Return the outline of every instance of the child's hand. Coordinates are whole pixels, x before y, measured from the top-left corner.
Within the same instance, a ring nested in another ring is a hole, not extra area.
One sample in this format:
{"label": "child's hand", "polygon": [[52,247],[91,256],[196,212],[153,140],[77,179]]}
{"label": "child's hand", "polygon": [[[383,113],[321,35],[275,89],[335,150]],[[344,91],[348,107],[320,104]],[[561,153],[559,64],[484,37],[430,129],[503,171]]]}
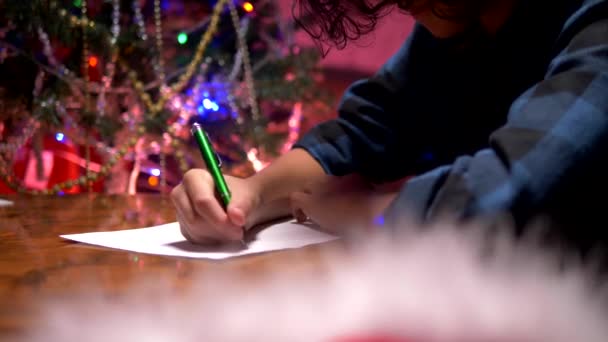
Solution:
{"label": "child's hand", "polygon": [[293,214],[300,222],[309,219],[324,229],[337,234],[341,234],[350,230],[365,229],[370,228],[375,217],[382,213],[398,192],[380,192],[358,175],[340,177],[328,177],[322,181],[311,185],[301,192],[292,193],[290,198]]}
{"label": "child's hand", "polygon": [[248,218],[260,203],[258,187],[251,180],[225,176],[226,181],[231,192],[231,199],[226,212],[222,207],[221,202],[215,194],[215,185],[211,176],[206,170],[200,169],[190,170],[184,175],[182,183],[173,189],[171,196],[177,212],[177,218],[180,224],[182,234],[191,242],[204,244],[225,241],[237,241],[243,239],[243,230]]}

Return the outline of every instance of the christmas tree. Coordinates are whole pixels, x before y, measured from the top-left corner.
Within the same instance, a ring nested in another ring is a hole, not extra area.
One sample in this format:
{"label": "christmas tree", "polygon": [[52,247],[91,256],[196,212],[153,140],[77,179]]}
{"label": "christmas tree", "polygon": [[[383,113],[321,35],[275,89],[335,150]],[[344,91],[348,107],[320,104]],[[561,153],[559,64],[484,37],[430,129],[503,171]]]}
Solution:
{"label": "christmas tree", "polygon": [[319,53],[315,48],[303,48],[293,43],[295,23],[281,16],[275,0],[244,2],[229,0],[194,1],[142,0],[83,0],[61,1],[39,0],[0,0],[0,113],[1,117],[0,168],[1,181],[13,191],[37,194],[74,193],[84,191],[122,192],[165,191],[178,182],[186,169],[204,166],[188,130],[193,122],[201,123],[214,143],[226,173],[245,176],[262,168],[275,157],[289,149],[298,136],[303,104],[321,106],[314,111],[322,115],[329,113],[331,100],[320,85]]}

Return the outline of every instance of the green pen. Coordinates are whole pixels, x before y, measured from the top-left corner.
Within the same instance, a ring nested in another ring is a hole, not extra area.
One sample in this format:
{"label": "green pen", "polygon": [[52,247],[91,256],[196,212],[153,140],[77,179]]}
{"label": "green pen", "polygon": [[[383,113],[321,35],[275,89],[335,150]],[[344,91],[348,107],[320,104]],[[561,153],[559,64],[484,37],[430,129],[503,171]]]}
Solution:
{"label": "green pen", "polygon": [[199,123],[194,123],[192,126],[191,132],[198,144],[203,158],[208,170],[212,177],[217,191],[226,210],[231,198],[231,194],[221,170],[221,164],[220,160],[215,152],[208,136]]}

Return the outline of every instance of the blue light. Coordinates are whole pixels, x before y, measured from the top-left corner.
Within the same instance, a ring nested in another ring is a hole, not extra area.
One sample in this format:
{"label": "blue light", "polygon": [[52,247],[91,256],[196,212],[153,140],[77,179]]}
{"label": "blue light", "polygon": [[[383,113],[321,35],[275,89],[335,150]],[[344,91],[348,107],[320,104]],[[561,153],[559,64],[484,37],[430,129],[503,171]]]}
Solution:
{"label": "blue light", "polygon": [[64,135],[63,133],[59,132],[60,133],[56,133],[56,140],[61,142],[63,141],[65,136]]}
{"label": "blue light", "polygon": [[219,105],[217,103],[206,98],[207,99],[204,99],[202,104],[205,109],[209,109],[215,111],[216,113],[219,109]]}
{"label": "blue light", "polygon": [[374,224],[379,226],[383,226],[385,222],[384,216],[382,215],[378,215],[374,220]]}
{"label": "blue light", "polygon": [[151,170],[151,174],[154,176],[160,176],[160,172],[161,173],[159,169],[155,168],[154,168],[152,169]]}
{"label": "blue light", "polygon": [[202,103],[205,109],[212,109],[214,103],[210,100],[206,98],[205,98]]}
{"label": "blue light", "polygon": [[208,91],[204,91],[203,94],[203,96],[207,98],[208,96],[209,98],[209,92]]}
{"label": "blue light", "polygon": [[205,110],[206,109],[202,106],[198,106],[197,110],[199,114],[203,114]]}

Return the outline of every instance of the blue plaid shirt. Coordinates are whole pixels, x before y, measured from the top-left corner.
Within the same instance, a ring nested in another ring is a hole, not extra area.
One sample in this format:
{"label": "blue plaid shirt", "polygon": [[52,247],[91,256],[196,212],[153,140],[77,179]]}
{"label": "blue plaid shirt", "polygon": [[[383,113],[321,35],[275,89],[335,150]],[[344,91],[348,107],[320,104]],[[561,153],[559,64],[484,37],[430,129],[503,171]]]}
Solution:
{"label": "blue plaid shirt", "polygon": [[377,182],[390,181],[412,175],[386,213],[386,219],[395,220],[406,216],[425,222],[446,215],[462,219],[500,216],[506,212],[521,228],[540,215],[553,219],[561,232],[584,243],[591,243],[608,237],[607,217],[608,203],[592,197],[606,198],[608,187],[608,1],[592,0],[522,0],[506,24],[493,37],[479,35],[464,44],[435,38],[421,26],[416,26],[401,49],[371,78],[353,83],[345,93],[336,119],[320,124],[304,135],[294,147],[306,149],[329,174],[340,175],[357,172]]}

